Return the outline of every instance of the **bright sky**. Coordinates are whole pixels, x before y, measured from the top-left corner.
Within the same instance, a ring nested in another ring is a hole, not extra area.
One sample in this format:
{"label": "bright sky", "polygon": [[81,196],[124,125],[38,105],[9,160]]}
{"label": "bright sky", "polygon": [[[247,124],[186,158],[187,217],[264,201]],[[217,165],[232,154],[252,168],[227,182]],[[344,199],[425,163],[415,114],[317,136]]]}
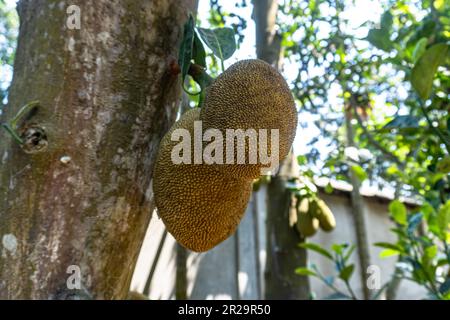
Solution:
{"label": "bright sky", "polygon": [[17,2],[19,1],[17,0],[4,0],[5,4],[6,4],[7,8],[13,8],[15,7]]}

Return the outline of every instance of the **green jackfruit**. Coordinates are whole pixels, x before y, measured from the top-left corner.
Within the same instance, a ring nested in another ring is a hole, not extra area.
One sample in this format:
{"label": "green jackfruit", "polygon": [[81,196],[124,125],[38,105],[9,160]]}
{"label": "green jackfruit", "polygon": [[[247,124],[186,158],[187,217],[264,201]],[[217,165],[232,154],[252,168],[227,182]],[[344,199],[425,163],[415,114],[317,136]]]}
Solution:
{"label": "green jackfruit", "polygon": [[311,215],[309,211],[309,198],[303,198],[297,208],[297,220],[296,227],[300,234],[304,237],[312,237],[317,231],[319,227],[319,220]]}
{"label": "green jackfruit", "polygon": [[312,200],[312,201],[310,205],[310,214],[318,219],[321,229],[327,232],[332,231],[336,226],[336,221],[334,216],[331,210],[330,209],[323,200],[319,199],[315,200]]}

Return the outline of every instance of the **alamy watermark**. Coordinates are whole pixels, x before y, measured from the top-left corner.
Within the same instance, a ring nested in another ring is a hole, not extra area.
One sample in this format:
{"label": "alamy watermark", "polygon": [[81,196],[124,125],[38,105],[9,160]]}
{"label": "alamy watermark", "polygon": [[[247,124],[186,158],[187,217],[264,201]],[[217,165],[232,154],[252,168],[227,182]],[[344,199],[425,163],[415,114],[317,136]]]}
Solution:
{"label": "alamy watermark", "polygon": [[[217,164],[221,165],[226,164],[257,164],[263,166],[261,170],[261,174],[267,174],[276,170],[279,164],[279,129],[226,129],[224,134],[222,130],[212,128],[208,129],[203,132],[202,121],[194,121],[193,138],[189,130],[181,128],[173,131],[171,136],[171,140],[179,143],[172,148],[171,155],[172,164]],[[268,140],[270,133],[270,145]],[[203,142],[207,142],[206,146]]]}
{"label": "alamy watermark", "polygon": [[66,273],[71,275],[66,280],[67,289],[72,290],[80,290],[81,288],[81,270],[79,266],[75,265],[71,265],[67,267]]}
{"label": "alamy watermark", "polygon": [[66,12],[68,16],[67,20],[66,21],[66,25],[69,30],[80,30],[81,28],[81,10],[79,6],[75,5],[71,5],[67,7]]}
{"label": "alamy watermark", "polygon": [[377,290],[381,289],[381,270],[379,266],[375,265],[370,265],[367,269],[367,274],[370,274],[367,278],[366,284],[368,289],[373,290]]}

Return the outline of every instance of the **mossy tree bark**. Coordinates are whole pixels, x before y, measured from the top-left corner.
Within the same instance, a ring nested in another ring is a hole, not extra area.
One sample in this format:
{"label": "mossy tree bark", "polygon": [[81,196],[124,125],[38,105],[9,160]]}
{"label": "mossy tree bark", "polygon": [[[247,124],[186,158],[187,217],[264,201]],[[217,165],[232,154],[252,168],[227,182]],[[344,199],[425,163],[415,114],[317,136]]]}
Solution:
{"label": "mossy tree bark", "polygon": [[[59,299],[76,298],[121,299],[126,297],[138,253],[154,206],[151,185],[153,163],[160,139],[174,121],[179,99],[180,83],[175,62],[184,24],[195,0],[158,0],[66,1],[23,0],[17,5],[21,23],[12,85],[8,105],[0,121],[5,122],[13,117],[21,106],[33,100],[40,100],[38,109],[20,124],[19,130],[26,130],[32,125],[45,131],[48,148],[28,155],[13,140],[2,133],[0,144],[0,239],[0,299]],[[69,17],[66,10],[69,5],[77,5],[80,9],[81,29],[70,30],[66,23]],[[67,278],[78,273],[67,273],[70,265],[80,269],[81,290],[71,290],[67,285]]]}
{"label": "mossy tree bark", "polygon": [[[271,179],[268,187],[267,198],[267,259],[265,269],[265,299],[308,299],[310,290],[308,277],[295,275],[295,269],[302,266],[306,268],[307,260],[307,251],[298,247],[301,240],[298,233],[289,224],[289,216],[291,208],[292,196],[285,186],[289,179],[298,175],[295,157],[290,153],[286,159],[281,163],[279,173]],[[258,58],[264,60],[280,70],[282,64],[282,49],[281,44],[282,36],[275,31],[278,4],[278,0],[253,0],[253,17],[256,27],[256,49]]]}

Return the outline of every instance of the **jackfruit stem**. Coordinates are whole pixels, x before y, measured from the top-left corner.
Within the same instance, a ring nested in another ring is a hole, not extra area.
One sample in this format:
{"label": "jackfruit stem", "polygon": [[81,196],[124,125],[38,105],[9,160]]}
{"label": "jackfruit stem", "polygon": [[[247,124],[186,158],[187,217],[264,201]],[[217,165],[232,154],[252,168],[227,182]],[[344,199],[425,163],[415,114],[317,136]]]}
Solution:
{"label": "jackfruit stem", "polygon": [[212,84],[214,80],[206,71],[203,67],[197,64],[191,63],[189,68],[188,73],[200,86],[202,91]]}

